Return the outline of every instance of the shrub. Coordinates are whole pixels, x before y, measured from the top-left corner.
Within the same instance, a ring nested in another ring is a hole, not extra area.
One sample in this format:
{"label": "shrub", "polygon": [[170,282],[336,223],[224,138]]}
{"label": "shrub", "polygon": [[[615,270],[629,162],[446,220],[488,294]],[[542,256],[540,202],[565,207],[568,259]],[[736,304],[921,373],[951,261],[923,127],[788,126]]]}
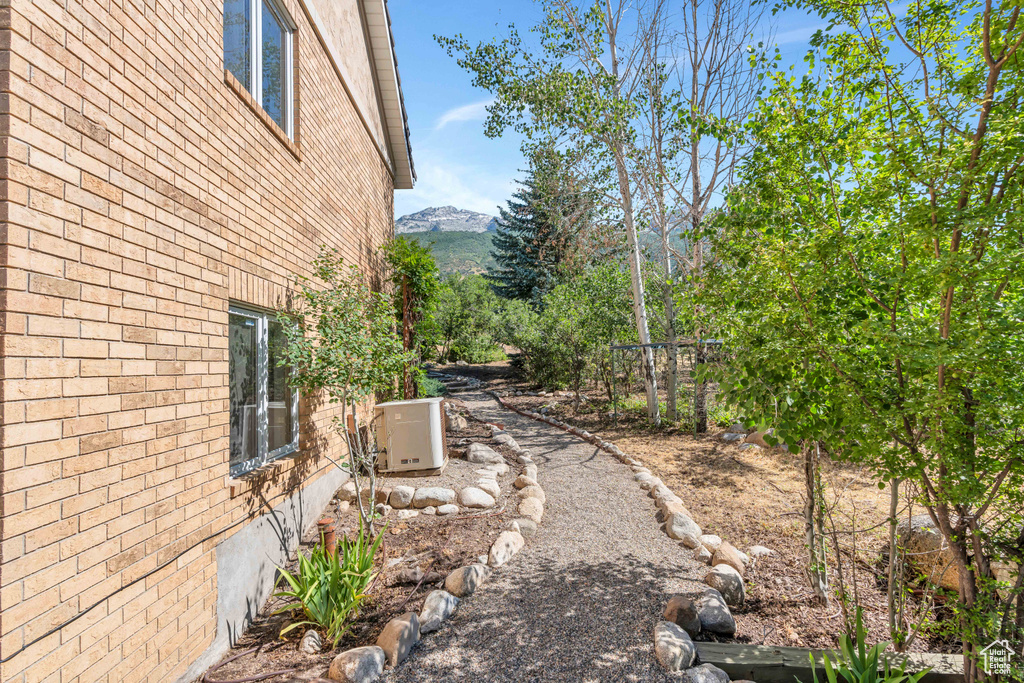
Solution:
{"label": "shrub", "polygon": [[300,607],[306,619],[291,624],[281,631],[281,635],[300,626],[312,625],[323,630],[335,647],[347,631],[349,622],[355,617],[366,595],[365,591],[375,576],[373,571],[374,557],[385,535],[381,532],[372,542],[361,526],[358,536],[353,540],[342,537],[335,552],[330,553],[322,543],[315,546],[308,557],[299,552],[297,572],[293,574],[284,568],[278,568],[289,587],[275,595],[293,601],[275,612],[277,614]]}
{"label": "shrub", "polygon": [[[870,648],[866,647],[866,631],[863,625],[862,612],[858,607],[856,617],[856,642],[847,634],[843,634],[840,639],[840,650],[834,663],[827,654],[823,657],[827,683],[838,683],[842,681],[846,683],[916,683],[927,674],[927,670],[912,674],[905,673],[905,664],[894,669],[889,661],[883,659],[883,654],[889,643],[879,643]],[[814,682],[818,683],[817,668],[813,669]],[[813,655],[809,655],[813,665]]]}

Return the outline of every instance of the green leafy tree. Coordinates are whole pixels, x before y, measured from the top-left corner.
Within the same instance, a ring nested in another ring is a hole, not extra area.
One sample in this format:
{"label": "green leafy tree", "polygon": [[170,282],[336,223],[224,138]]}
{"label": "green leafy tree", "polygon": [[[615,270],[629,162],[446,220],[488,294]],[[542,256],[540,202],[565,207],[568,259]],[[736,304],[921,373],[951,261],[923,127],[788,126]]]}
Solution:
{"label": "green leafy tree", "polygon": [[454,361],[461,360],[472,363],[488,362],[502,357],[502,352],[495,341],[493,332],[496,324],[499,300],[484,276],[478,274],[465,276],[452,274],[442,278],[435,317],[437,329],[436,356],[443,361]]}
{"label": "green leafy tree", "polygon": [[774,425],[777,438],[788,443],[819,443],[831,454],[871,466],[881,482],[911,480],[922,491],[920,500],[951,550],[959,579],[959,598],[949,603],[956,610],[968,681],[986,680],[977,653],[998,636],[1021,644],[1024,622],[1020,573],[1012,586],[999,581],[998,566],[1024,560],[1024,328],[1024,228],[1020,174],[1024,153],[1020,48],[1024,37],[1019,4],[982,2],[909,4],[899,13],[887,5],[817,0],[795,4],[820,13],[827,24],[844,29],[815,36],[806,78],[775,71],[749,131],[758,144],[722,216],[709,288],[734,360],[719,374],[724,388],[749,418]]}
{"label": "green leafy tree", "polygon": [[[536,51],[526,47],[514,27],[507,39],[473,46],[460,36],[436,39],[451,55],[459,54],[458,64],[474,74],[473,84],[494,93],[486,134],[499,137],[506,128],[515,128],[530,142],[566,135],[576,137],[578,145],[589,150],[609,188],[615,211],[612,220],[624,234],[627,245],[634,321],[640,343],[648,344],[650,336],[637,223],[642,195],[637,186],[644,180],[633,164],[631,151],[643,121],[639,116],[651,93],[644,88],[644,67],[652,48],[649,38],[662,27],[668,5],[662,1],[638,9],[627,2],[544,0],[544,17],[534,29],[541,47]],[[653,350],[645,347],[642,352],[648,419],[656,425],[661,419]]]}
{"label": "green leafy tree", "polygon": [[501,208],[493,241],[495,265],[488,269],[488,276],[501,298],[527,300],[537,306],[544,295],[560,281],[578,272],[586,264],[585,252],[592,248],[595,201],[570,171],[557,150],[545,145],[535,151],[528,174],[505,208]]}
{"label": "green leafy tree", "polygon": [[337,250],[323,248],[312,263],[312,277],[297,277],[298,292],[293,308],[278,312],[287,342],[280,364],[292,367],[291,384],[311,395],[325,393],[329,403],[340,406],[340,414],[332,420],[335,431],[341,435],[347,445],[348,461],[343,463],[331,459],[332,463],[350,474],[357,490],[356,498],[361,520],[368,530],[374,531],[375,469],[378,454],[370,430],[359,430],[357,408],[376,393],[392,390],[409,358],[395,329],[395,316],[390,297],[370,289],[359,269],[353,265],[346,265]]}
{"label": "green leafy tree", "polygon": [[394,293],[396,314],[400,325],[404,350],[413,356],[403,370],[403,394],[406,399],[416,398],[417,385],[412,366],[422,358],[424,349],[430,346],[434,340],[435,330],[434,313],[440,286],[437,267],[429,247],[404,237],[397,237],[386,243],[382,250],[390,270],[390,278]]}

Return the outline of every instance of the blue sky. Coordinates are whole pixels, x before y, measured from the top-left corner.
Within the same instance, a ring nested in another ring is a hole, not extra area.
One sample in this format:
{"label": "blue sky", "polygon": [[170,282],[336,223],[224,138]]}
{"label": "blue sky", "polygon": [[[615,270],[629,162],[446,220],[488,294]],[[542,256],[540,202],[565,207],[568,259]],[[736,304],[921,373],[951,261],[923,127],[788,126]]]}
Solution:
{"label": "blue sky", "polygon": [[[395,192],[395,212],[397,217],[431,206],[449,205],[495,215],[498,206],[510,197],[524,164],[519,149],[519,140],[513,132],[498,140],[489,139],[483,133],[484,108],[489,100],[488,93],[470,86],[471,77],[435,43],[434,34],[450,36],[460,33],[473,43],[507,34],[507,26],[513,22],[523,33],[540,19],[540,4],[530,0],[476,1],[438,0],[388,0],[411,135],[411,142],[418,178],[415,189]],[[822,27],[820,19],[788,11],[777,18],[776,36],[787,60],[799,62],[815,29]]]}

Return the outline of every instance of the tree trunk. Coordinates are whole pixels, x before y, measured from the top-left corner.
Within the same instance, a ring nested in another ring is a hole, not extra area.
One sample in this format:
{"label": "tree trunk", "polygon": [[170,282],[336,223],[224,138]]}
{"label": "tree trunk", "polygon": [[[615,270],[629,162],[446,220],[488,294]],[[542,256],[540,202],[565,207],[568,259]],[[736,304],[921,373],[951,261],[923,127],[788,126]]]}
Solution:
{"label": "tree trunk", "polygon": [[678,391],[678,350],[675,344],[677,340],[674,322],[674,307],[672,279],[673,267],[670,249],[668,228],[665,215],[662,215],[662,242],[664,266],[665,271],[662,292],[665,309],[665,331],[667,346],[667,357],[666,380],[667,401],[666,416],[670,423],[678,421],[677,395]]}
{"label": "tree trunk", "polygon": [[620,192],[623,203],[624,220],[629,248],[629,260],[633,299],[633,309],[641,351],[642,366],[646,392],[647,412],[650,423],[657,426],[660,422],[660,409],[653,349],[649,348],[650,339],[645,300],[641,258],[633,212],[632,195],[621,143],[616,148],[615,158]]}
{"label": "tree trunk", "polygon": [[808,560],[807,574],[813,593],[817,599],[827,604],[829,600],[829,592],[827,572],[824,553],[823,537],[821,533],[822,511],[819,500],[820,483],[819,474],[819,446],[816,442],[812,447],[804,446],[805,502],[804,510],[805,528],[805,543],[808,549]]}

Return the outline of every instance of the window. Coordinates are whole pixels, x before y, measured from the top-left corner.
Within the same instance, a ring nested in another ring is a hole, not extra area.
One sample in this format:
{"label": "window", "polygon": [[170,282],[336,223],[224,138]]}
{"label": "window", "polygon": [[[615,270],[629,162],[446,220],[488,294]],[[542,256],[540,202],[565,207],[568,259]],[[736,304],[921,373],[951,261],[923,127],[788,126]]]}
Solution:
{"label": "window", "polygon": [[229,310],[230,469],[232,475],[243,474],[276,458],[296,451],[298,447],[298,394],[287,382],[289,369],[281,364],[286,340],[282,326],[274,317],[232,306]]}
{"label": "window", "polygon": [[297,29],[282,6],[275,0],[224,0],[224,65],[289,137],[293,138],[292,93],[293,32]]}

